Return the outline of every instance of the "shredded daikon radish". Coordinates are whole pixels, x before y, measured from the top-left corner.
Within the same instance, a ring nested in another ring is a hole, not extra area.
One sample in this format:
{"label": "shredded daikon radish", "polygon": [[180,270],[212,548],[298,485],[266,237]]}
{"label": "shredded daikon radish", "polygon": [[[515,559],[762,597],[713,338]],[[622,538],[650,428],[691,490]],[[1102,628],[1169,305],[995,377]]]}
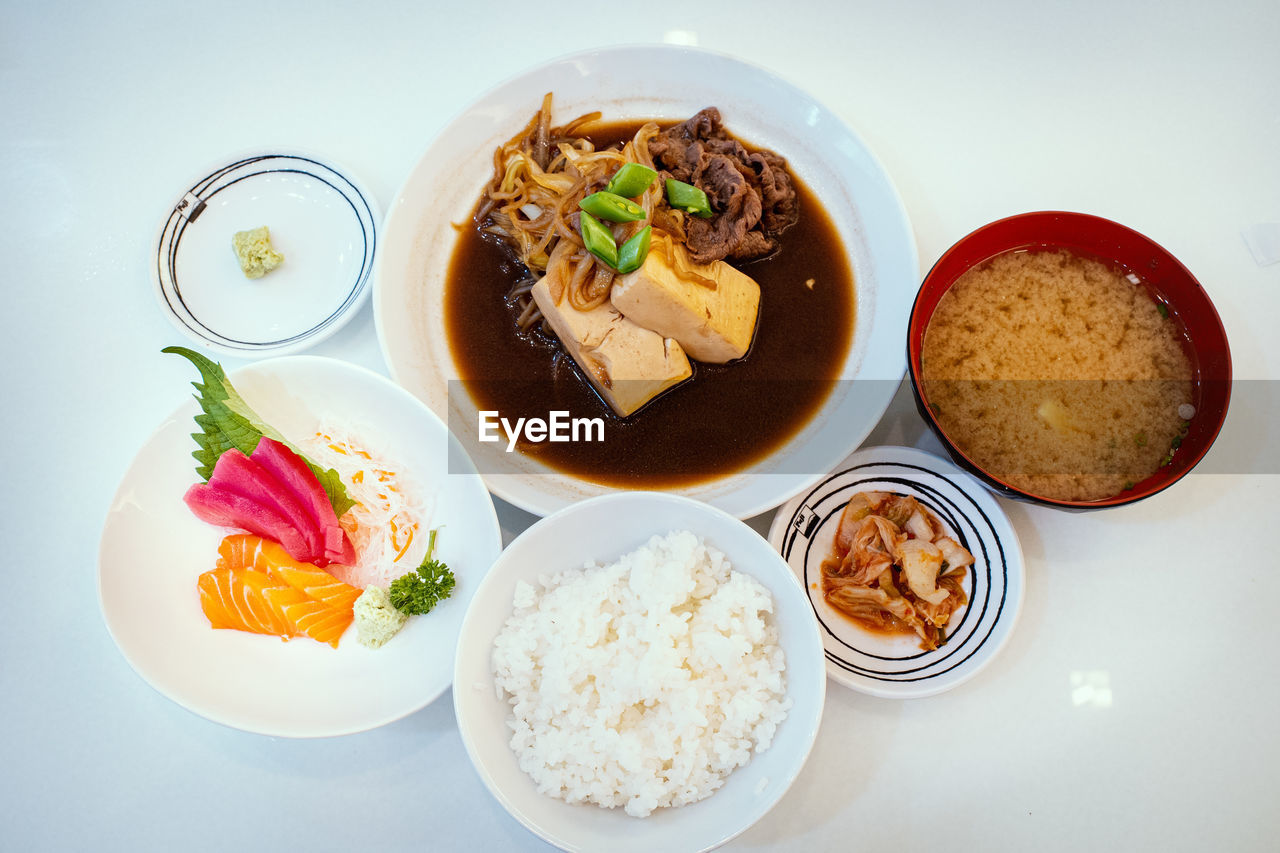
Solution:
{"label": "shredded daikon radish", "polygon": [[316,463],[337,471],[355,504],[338,520],[351,539],[357,554],[357,564],[350,567],[330,566],[330,572],[341,581],[363,588],[373,583],[386,587],[392,580],[415,569],[425,556],[427,544],[425,524],[429,511],[414,484],[398,471],[396,465],[357,441],[349,429],[330,423],[322,423],[305,447]]}

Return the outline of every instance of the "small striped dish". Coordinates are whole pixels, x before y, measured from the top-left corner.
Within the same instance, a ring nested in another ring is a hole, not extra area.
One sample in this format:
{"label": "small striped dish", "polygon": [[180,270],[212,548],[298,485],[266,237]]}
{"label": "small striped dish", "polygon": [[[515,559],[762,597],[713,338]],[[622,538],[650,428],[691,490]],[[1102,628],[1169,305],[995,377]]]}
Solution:
{"label": "small striped dish", "polygon": [[[918,449],[899,447],[876,447],[855,452],[839,469],[777,511],[768,537],[803,583],[822,633],[829,678],[860,692],[887,698],[919,698],[949,690],[977,674],[1007,642],[1014,628],[1023,597],[1024,567],[1019,542],[1010,522],[992,495],[976,480],[948,462]],[[831,550],[842,510],[853,495],[863,491],[885,491],[912,496],[929,508],[976,559],[964,584],[970,603],[953,615],[944,644],[934,651],[922,651],[915,636],[878,634],[858,626],[825,603],[821,591],[821,564]]]}
{"label": "small striped dish", "polygon": [[[304,152],[272,150],[247,154],[210,170],[188,185],[165,215],[155,245],[152,279],[160,306],[177,328],[197,343],[226,355],[248,358],[296,352],[325,339],[349,320],[368,299],[380,218],[377,201],[349,172]],[[234,233],[267,225],[273,246],[285,256],[284,264],[261,278],[252,281],[243,275],[231,244]]]}

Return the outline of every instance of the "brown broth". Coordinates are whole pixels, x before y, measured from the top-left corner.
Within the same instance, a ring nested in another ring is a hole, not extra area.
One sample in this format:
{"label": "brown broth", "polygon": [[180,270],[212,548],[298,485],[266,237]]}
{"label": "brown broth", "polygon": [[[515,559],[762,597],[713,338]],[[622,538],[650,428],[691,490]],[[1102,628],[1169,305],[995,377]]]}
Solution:
{"label": "brown broth", "polygon": [[[444,296],[448,342],[460,377],[478,409],[498,411],[502,417],[547,417],[550,410],[566,410],[574,417],[600,417],[605,423],[603,442],[519,443],[518,449],[555,469],[594,482],[617,487],[660,488],[684,486],[741,471],[764,458],[802,428],[828,397],[850,347],[854,322],[854,281],[838,234],[811,191],[797,180],[801,209],[800,222],[781,236],[782,250],[773,257],[742,266],[761,286],[760,316],[752,349],[739,361],[721,365],[694,362],[694,376],[625,419],[618,417],[596,394],[551,333],[517,334],[515,312],[505,299],[525,270],[503,247],[471,227],[462,230],[450,264]],[[631,137],[640,124],[619,123],[593,128],[590,136],[599,148]]]}

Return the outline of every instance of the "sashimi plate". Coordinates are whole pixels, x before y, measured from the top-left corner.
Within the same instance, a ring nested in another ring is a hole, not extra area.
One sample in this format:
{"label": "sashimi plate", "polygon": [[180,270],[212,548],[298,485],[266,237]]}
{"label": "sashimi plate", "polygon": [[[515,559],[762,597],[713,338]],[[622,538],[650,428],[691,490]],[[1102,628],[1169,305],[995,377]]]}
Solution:
{"label": "sashimi plate", "polygon": [[[100,544],[98,581],[101,607],[108,630],[132,668],[157,691],[196,714],[234,728],[272,736],[319,737],[359,732],[391,722],[428,705],[451,685],[454,651],[465,609],[477,585],[501,550],[501,535],[492,501],[478,474],[441,421],[417,399],[382,376],[349,363],[319,357],[287,357],[261,362],[230,373],[231,382],[261,418],[296,443],[312,435],[320,422],[337,423],[395,465],[403,483],[418,490],[427,509],[426,526],[440,529],[436,553],[458,578],[453,595],[425,616],[415,616],[384,647],[370,650],[357,642],[355,626],[348,628],[336,649],[303,637],[285,642],[276,637],[212,629],[201,609],[196,583],[199,574],[215,567],[219,541],[229,531],[198,521],[182,500],[187,487],[199,481],[192,456],[197,402],[191,398],[178,407],[146,442],[124,476],[108,512]],[[184,360],[173,358],[175,396],[197,375]]]}

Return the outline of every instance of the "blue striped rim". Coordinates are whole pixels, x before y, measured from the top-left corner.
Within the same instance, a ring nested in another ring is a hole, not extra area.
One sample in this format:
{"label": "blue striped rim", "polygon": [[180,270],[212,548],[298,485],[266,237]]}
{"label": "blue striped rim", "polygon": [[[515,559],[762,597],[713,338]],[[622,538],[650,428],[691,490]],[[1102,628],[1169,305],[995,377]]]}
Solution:
{"label": "blue striped rim", "polygon": [[[243,158],[218,169],[194,184],[187,192],[206,202],[222,191],[247,179],[275,173],[307,175],[327,185],[342,197],[351,209],[360,228],[362,248],[361,264],[353,283],[340,305],[323,320],[309,329],[285,338],[265,341],[245,341],[225,336],[201,322],[183,299],[176,269],[177,257],[183,235],[190,222],[175,207],[166,220],[157,249],[156,270],[162,296],[171,314],[194,335],[211,343],[248,352],[286,346],[309,338],[333,325],[345,314],[367,286],[371,275],[377,239],[377,217],[368,198],[351,180],[328,164],[302,155],[276,153]],[[288,166],[274,166],[270,161],[285,161]]]}

